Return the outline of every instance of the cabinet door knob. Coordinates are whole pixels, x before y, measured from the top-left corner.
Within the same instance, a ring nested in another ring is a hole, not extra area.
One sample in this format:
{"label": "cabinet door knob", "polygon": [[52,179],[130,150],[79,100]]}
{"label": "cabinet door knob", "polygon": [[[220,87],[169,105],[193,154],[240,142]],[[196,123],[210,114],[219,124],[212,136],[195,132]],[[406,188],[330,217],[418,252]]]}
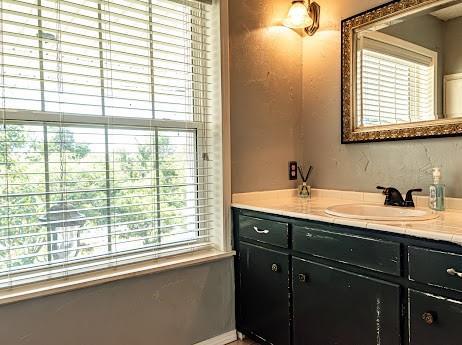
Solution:
{"label": "cabinet door knob", "polygon": [[308,276],[306,274],[302,273],[301,273],[297,275],[299,282],[300,282],[304,283],[308,281]]}
{"label": "cabinet door knob", "polygon": [[422,314],[422,318],[428,326],[429,325],[433,325],[436,320],[436,316],[431,312],[426,312]]}
{"label": "cabinet door knob", "polygon": [[279,272],[279,265],[275,263],[274,262],[271,266],[271,270],[274,272]]}

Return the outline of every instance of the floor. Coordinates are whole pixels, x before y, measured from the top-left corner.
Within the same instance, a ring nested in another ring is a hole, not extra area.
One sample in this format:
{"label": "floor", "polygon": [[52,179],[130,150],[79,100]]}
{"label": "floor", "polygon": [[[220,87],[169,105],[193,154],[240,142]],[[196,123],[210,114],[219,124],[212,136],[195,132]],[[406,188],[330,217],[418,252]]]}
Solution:
{"label": "floor", "polygon": [[257,343],[251,340],[245,339],[247,340],[244,340],[240,341],[240,340],[233,342],[227,345],[258,345]]}

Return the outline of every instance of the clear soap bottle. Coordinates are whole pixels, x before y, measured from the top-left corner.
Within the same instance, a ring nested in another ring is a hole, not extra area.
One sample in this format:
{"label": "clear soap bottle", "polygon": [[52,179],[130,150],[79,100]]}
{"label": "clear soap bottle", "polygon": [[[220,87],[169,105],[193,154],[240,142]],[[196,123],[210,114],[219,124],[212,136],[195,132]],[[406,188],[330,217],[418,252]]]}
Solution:
{"label": "clear soap bottle", "polygon": [[439,211],[445,211],[445,185],[441,183],[441,172],[440,168],[435,167],[437,168],[433,168],[433,184],[430,185],[429,192],[429,207],[434,210]]}

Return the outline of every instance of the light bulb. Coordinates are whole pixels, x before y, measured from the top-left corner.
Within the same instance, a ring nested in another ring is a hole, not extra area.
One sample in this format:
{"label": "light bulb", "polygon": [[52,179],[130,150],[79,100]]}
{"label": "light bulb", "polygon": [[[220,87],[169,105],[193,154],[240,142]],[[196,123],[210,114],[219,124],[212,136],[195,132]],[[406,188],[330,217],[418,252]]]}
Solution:
{"label": "light bulb", "polygon": [[285,18],[283,22],[284,26],[294,29],[302,29],[311,26],[313,22],[308,13],[308,10],[303,1],[294,1],[288,13],[287,18]]}

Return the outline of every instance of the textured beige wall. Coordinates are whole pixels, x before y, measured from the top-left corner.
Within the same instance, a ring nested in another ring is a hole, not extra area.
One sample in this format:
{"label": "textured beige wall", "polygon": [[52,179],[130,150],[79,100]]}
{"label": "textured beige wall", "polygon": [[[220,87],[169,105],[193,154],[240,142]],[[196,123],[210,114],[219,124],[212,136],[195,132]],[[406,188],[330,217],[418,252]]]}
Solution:
{"label": "textured beige wall", "polygon": [[285,16],[290,5],[290,0],[230,0],[230,27],[231,127],[232,175],[232,192],[239,192],[290,188],[295,185],[288,180],[287,161],[301,157],[301,140],[299,136],[301,111],[302,69],[302,41],[299,35],[292,30],[282,27],[280,21]]}
{"label": "textured beige wall", "polygon": [[190,345],[235,329],[234,307],[233,259],[221,261],[168,272],[154,274],[142,277],[124,280],[103,285],[51,296],[0,306],[0,344],[7,345]]}
{"label": "textured beige wall", "polygon": [[446,27],[444,39],[445,39],[445,50],[445,74],[462,73],[462,17],[460,17],[446,22]]}
{"label": "textured beige wall", "polygon": [[341,114],[340,99],[340,21],[348,17],[383,3],[384,1],[345,0],[341,1],[317,0],[321,6],[321,29],[315,36],[303,39],[303,107],[302,111],[303,143],[303,160],[315,166],[312,183],[315,187],[348,190],[373,191],[376,185],[393,185],[403,190],[413,187],[420,187],[427,189],[431,179],[431,167],[442,166],[444,182],[448,185],[448,195],[462,198],[462,137],[362,144],[340,145],[340,118]]}

